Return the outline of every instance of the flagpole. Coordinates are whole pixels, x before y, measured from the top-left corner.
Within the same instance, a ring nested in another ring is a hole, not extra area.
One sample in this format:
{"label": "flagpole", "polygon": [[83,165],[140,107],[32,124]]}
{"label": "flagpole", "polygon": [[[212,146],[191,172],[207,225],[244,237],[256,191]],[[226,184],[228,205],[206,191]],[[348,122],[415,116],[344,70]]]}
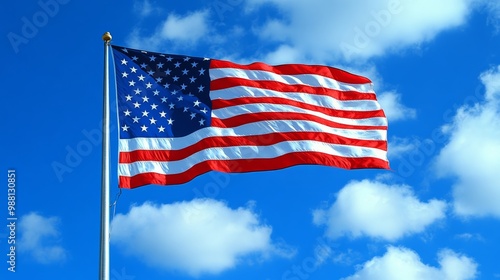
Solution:
{"label": "flagpole", "polygon": [[102,37],[104,44],[104,71],[103,94],[103,111],[102,134],[102,159],[101,182],[101,217],[100,240],[100,254],[99,277],[100,280],[109,280],[109,213],[110,209],[109,198],[109,130],[108,132],[109,124],[109,69],[108,60],[109,44],[112,38],[111,33],[107,32]]}

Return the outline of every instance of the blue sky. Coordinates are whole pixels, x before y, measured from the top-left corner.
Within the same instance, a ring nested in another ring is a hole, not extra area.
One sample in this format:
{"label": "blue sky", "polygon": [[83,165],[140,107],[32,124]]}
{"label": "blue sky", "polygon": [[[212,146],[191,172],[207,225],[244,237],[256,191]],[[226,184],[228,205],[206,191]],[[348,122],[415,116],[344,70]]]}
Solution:
{"label": "blue sky", "polygon": [[[2,6],[3,84],[1,166],[4,175],[3,220],[7,226],[7,170],[16,170],[16,273],[8,272],[9,230],[5,225],[0,232],[2,262],[1,279],[96,279],[98,274],[101,157],[100,124],[102,118],[103,32],[110,31],[114,44],[160,52],[226,59],[241,63],[260,61],[275,64],[300,62],[332,65],[370,78],[389,119],[389,156],[392,170],[346,170],[317,166],[300,166],[277,171],[240,174],[207,173],[182,186],[168,187],[149,186],[123,192],[117,204],[111,235],[111,279],[294,279],[499,279],[500,183],[498,172],[500,168],[500,2],[483,0],[450,0],[438,1],[383,0],[329,1],[231,0],[175,2],[146,0],[130,1],[93,1],[45,0],[24,3],[11,1]],[[116,176],[112,176],[111,199],[117,195]],[[112,148],[116,149],[116,122],[112,128]],[[116,174],[116,165],[112,164],[112,174]]]}

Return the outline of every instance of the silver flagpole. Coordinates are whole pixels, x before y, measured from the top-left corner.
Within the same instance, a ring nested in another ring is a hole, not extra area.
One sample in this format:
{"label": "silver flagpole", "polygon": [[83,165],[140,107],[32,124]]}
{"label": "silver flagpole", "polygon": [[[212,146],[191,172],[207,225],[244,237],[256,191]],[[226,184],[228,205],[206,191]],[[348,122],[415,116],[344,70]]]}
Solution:
{"label": "silver flagpole", "polygon": [[107,32],[102,37],[104,44],[104,69],[103,98],[103,111],[102,134],[102,160],[101,193],[101,218],[100,241],[100,255],[99,278],[101,280],[109,280],[109,219],[110,204],[109,203],[109,130],[108,132],[109,124],[109,69],[108,60],[109,44],[112,38],[111,33]]}

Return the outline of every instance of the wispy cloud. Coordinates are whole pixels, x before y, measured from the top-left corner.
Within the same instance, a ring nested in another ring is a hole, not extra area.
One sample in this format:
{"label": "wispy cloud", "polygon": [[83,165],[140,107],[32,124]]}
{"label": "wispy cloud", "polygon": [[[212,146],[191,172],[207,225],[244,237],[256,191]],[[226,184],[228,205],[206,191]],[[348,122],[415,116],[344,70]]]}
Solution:
{"label": "wispy cloud", "polygon": [[59,218],[55,217],[45,217],[36,213],[31,213],[21,217],[19,223],[19,230],[20,234],[19,247],[20,252],[24,252],[31,255],[38,263],[47,264],[65,261],[67,256],[67,252],[61,245],[60,233],[58,229],[59,222]]}
{"label": "wispy cloud", "polygon": [[378,95],[378,100],[384,110],[389,122],[416,118],[416,109],[409,108],[402,104],[401,99],[401,95],[395,92],[390,91],[386,91]]}
{"label": "wispy cloud", "polygon": [[496,32],[500,32],[500,2],[496,1],[483,0],[485,6],[489,14],[488,20],[490,24],[492,24],[496,30]]}
{"label": "wispy cloud", "polygon": [[195,45],[203,38],[210,36],[209,14],[209,10],[201,10],[185,15],[180,15],[172,13],[167,16],[156,28],[152,34],[138,28],[135,29],[130,35],[127,44],[134,48],[139,48],[143,49],[156,50],[167,45],[172,47],[181,46],[186,47]]}
{"label": "wispy cloud", "polygon": [[146,17],[151,15],[154,11],[158,11],[159,9],[154,6],[149,0],[145,0],[141,1],[136,1],[134,4],[134,11],[141,17]]}
{"label": "wispy cloud", "polygon": [[432,39],[441,32],[464,24],[471,9],[471,0],[446,0],[437,2],[430,0],[417,1],[407,0],[346,1],[334,0],[291,1],[273,0],[252,0],[247,2],[248,11],[257,13],[260,7],[268,8],[271,3],[281,12],[256,29],[256,33],[264,40],[270,40],[282,45],[278,49],[287,46],[288,52],[302,54],[320,61],[339,59],[351,60],[360,58],[364,59],[409,47],[413,47]]}
{"label": "wispy cloud", "polygon": [[388,146],[388,155],[389,159],[399,159],[401,158],[406,154],[413,151],[418,148],[420,143],[416,140],[406,138],[394,137],[389,141]]}

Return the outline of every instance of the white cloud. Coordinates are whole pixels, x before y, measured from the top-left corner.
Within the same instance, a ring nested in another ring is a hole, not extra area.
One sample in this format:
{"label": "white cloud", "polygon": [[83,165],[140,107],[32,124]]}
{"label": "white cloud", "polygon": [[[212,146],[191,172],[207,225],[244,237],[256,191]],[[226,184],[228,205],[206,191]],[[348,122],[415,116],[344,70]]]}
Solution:
{"label": "white cloud", "polygon": [[451,123],[442,128],[450,137],[449,141],[436,158],[435,167],[438,175],[454,177],[458,181],[453,185],[454,211],[460,216],[494,216],[500,219],[500,180],[498,180],[498,173],[500,169],[500,112],[498,108],[500,101],[500,68],[494,68],[484,73],[480,77],[486,88],[486,102],[460,107]]}
{"label": "white cloud", "polygon": [[281,17],[272,18],[255,31],[262,39],[274,41],[298,50],[304,55],[322,61],[330,61],[340,58],[348,60],[356,58],[368,58],[373,56],[382,55],[388,51],[415,46],[432,39],[441,32],[461,25],[465,22],[471,9],[471,0],[445,0],[437,2],[432,0],[415,1],[411,0],[377,0],[373,1],[359,0],[350,1],[330,0],[293,1],[273,0],[253,0],[248,2],[248,11],[257,12],[259,7],[270,3],[279,9]]}
{"label": "white cloud", "polygon": [[19,228],[20,238],[18,243],[20,252],[25,252],[31,255],[37,262],[45,264],[64,261],[66,259],[67,253],[65,249],[60,244],[60,233],[58,229],[59,219],[56,217],[44,217],[36,213],[31,213],[21,217],[19,223]]}
{"label": "white cloud", "polygon": [[139,14],[140,17],[146,17],[150,15],[157,9],[151,4],[152,3],[148,0],[144,0],[142,1],[136,1],[134,4],[134,8],[135,12]]}
{"label": "white cloud", "polygon": [[485,5],[489,15],[488,19],[490,24],[492,24],[495,28],[498,33],[500,30],[500,2],[496,1],[487,0],[483,0],[484,5]]}
{"label": "white cloud", "polygon": [[185,16],[181,16],[176,14],[171,13],[159,26],[153,34],[149,36],[140,34],[144,31],[137,29],[134,30],[129,37],[127,44],[134,48],[139,48],[156,49],[166,42],[174,46],[181,45],[185,47],[195,45],[200,40],[206,36],[208,36],[210,30],[208,21],[209,19],[209,14],[208,10],[202,10],[191,13]]}
{"label": "white cloud", "polygon": [[397,159],[401,158],[406,154],[410,152],[415,151],[419,146],[419,142],[417,141],[406,138],[393,137],[389,142],[388,145],[388,156],[391,160],[393,158]]}
{"label": "white cloud", "polygon": [[438,253],[438,259],[439,267],[437,268],[422,263],[418,255],[413,251],[405,248],[389,247],[385,255],[381,257],[376,257],[365,263],[357,273],[344,279],[349,280],[398,280],[402,279],[409,280],[419,280],[423,279],[430,280],[462,280],[475,279],[477,275],[477,265],[475,261],[467,256],[461,255],[447,249],[443,250]]}
{"label": "white cloud", "polygon": [[346,185],[337,195],[336,201],[327,209],[318,209],[313,212],[313,222],[317,225],[326,225],[326,235],[331,238],[337,238],[345,235],[355,237],[365,236],[394,241],[406,235],[422,232],[433,223],[445,217],[446,203],[439,200],[433,199],[426,203],[419,201],[412,191],[410,187],[403,185],[389,185],[374,181],[365,180],[361,181],[353,181]]}
{"label": "white cloud", "polygon": [[191,43],[196,41],[205,35],[208,29],[207,18],[208,20],[208,11],[198,11],[183,17],[174,14],[170,14],[164,23],[160,34],[162,37],[171,40],[178,40],[178,41]]}
{"label": "white cloud", "polygon": [[472,240],[477,241],[481,241],[481,242],[485,241],[485,240],[481,234],[475,233],[461,233],[463,234],[459,234],[455,235],[455,238],[465,241],[470,241]]}
{"label": "white cloud", "polygon": [[333,250],[330,246],[323,242],[322,242],[317,245],[316,246],[314,250],[314,258],[315,260],[314,267],[318,267],[323,264],[329,259],[331,258],[333,254]]}
{"label": "white cloud", "polygon": [[416,117],[416,110],[409,108],[405,106],[401,103],[401,95],[395,92],[383,92],[378,95],[378,100],[384,110],[389,122],[408,119],[412,119]]}
{"label": "white cloud", "polygon": [[486,89],[486,91],[485,96],[487,101],[490,102],[500,101],[500,65],[496,67],[498,68],[493,68],[481,74],[480,77],[481,80]]}
{"label": "white cloud", "polygon": [[265,62],[269,64],[280,65],[278,64],[299,63],[306,63],[305,59],[300,51],[300,50],[294,48],[287,45],[283,45],[279,47],[279,48],[272,52],[268,53],[264,59]]}
{"label": "white cloud", "polygon": [[119,214],[112,221],[112,235],[111,242],[119,246],[127,253],[134,256],[152,266],[170,270],[182,271],[190,275],[195,276],[206,273],[215,274],[234,267],[241,261],[252,257],[260,259],[276,254],[286,256],[289,252],[284,251],[271,241],[271,227],[263,224],[252,210],[248,208],[232,209],[220,201],[196,199],[192,201],[165,205],[155,205],[148,203],[139,206],[135,206],[126,214]]}

